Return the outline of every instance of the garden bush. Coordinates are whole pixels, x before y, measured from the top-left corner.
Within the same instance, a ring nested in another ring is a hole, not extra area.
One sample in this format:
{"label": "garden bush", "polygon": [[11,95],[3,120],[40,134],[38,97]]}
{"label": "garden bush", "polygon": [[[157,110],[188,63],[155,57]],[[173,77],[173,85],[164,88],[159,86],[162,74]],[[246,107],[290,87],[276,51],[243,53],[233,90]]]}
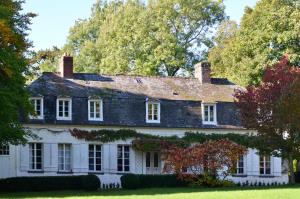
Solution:
{"label": "garden bush", "polygon": [[296,183],[300,183],[300,172],[298,171],[299,172],[295,172],[295,179]]}
{"label": "garden bush", "polygon": [[121,177],[121,182],[122,188],[127,189],[147,188],[164,187],[182,187],[187,186],[187,182],[177,179],[176,175],[155,175],[135,174],[126,174]]}
{"label": "garden bush", "polygon": [[100,186],[100,181],[98,177],[94,175],[87,175],[83,176],[54,176],[32,177],[19,177],[3,179],[0,180],[0,191],[4,192],[25,191],[45,191],[68,190],[97,190]]}

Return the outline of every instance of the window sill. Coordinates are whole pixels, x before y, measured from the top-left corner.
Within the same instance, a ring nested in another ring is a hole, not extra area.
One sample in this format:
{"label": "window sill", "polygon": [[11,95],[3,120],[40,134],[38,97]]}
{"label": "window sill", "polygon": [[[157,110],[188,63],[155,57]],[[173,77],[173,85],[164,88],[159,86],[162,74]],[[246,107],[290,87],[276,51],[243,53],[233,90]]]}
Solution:
{"label": "window sill", "polygon": [[148,121],[150,120],[146,121],[146,123],[153,124],[160,124],[160,121]]}
{"label": "window sill", "polygon": [[58,171],[57,174],[73,174],[73,172],[71,171]]}
{"label": "window sill", "polygon": [[89,171],[88,174],[97,174],[101,175],[105,173],[101,171]]}
{"label": "window sill", "polygon": [[247,175],[245,174],[233,174],[232,177],[247,177]]}
{"label": "window sill", "polygon": [[28,173],[44,173],[44,171],[42,170],[28,170]]}

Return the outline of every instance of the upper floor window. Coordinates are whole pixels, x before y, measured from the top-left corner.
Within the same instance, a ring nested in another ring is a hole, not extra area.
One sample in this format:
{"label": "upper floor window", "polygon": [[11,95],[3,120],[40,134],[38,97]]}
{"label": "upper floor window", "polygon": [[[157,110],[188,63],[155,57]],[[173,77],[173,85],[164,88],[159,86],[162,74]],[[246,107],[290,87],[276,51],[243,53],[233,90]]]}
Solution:
{"label": "upper floor window", "polygon": [[29,146],[30,151],[29,156],[29,164],[30,170],[42,170],[42,144],[40,143],[30,143]]}
{"label": "upper floor window", "polygon": [[216,104],[202,104],[202,118],[203,124],[212,124],[216,125],[217,123],[217,119]]}
{"label": "upper floor window", "polygon": [[72,118],[72,100],[69,98],[58,98],[57,101],[57,120],[71,120]]}
{"label": "upper floor window", "polygon": [[260,155],[260,175],[270,175],[271,173],[271,157],[269,155],[263,156],[265,155]]}
{"label": "upper floor window", "polygon": [[43,119],[44,115],[43,117],[43,98],[39,97],[32,97],[34,98],[30,98],[31,103],[34,109],[35,114],[34,115],[30,115],[30,119]]}
{"label": "upper floor window", "polygon": [[88,119],[94,121],[102,121],[103,119],[103,111],[102,100],[98,99],[94,100],[89,100],[88,103]]}
{"label": "upper floor window", "polygon": [[9,155],[9,145],[5,144],[6,145],[0,145],[0,155]]}
{"label": "upper floor window", "polygon": [[147,101],[146,104],[146,122],[149,123],[160,123],[160,104],[159,102],[155,102]]}

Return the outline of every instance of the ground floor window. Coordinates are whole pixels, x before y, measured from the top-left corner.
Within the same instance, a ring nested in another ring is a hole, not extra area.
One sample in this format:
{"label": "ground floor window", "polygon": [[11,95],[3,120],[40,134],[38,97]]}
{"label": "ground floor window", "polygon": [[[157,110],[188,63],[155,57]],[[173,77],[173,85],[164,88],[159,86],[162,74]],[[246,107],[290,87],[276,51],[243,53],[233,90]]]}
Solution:
{"label": "ground floor window", "polygon": [[244,156],[243,155],[239,157],[237,162],[237,166],[236,173],[239,174],[244,174]]}
{"label": "ground floor window", "polygon": [[130,153],[129,146],[127,145],[118,145],[117,154],[117,170],[120,172],[128,172],[130,167],[129,168],[129,163]]}
{"label": "ground floor window", "polygon": [[9,145],[5,145],[7,144],[3,145],[0,145],[0,155],[9,155]]}
{"label": "ground floor window", "polygon": [[267,156],[261,155],[260,158],[260,174],[263,175],[270,175],[271,173],[271,158],[268,154]]}
{"label": "ground floor window", "polygon": [[101,171],[101,145],[89,145],[89,170],[92,171]]}
{"label": "ground floor window", "polygon": [[29,151],[30,149],[29,156],[29,165],[30,170],[42,170],[42,154],[43,156],[42,148],[42,144],[40,143],[30,143],[29,146]]}
{"label": "ground floor window", "polygon": [[67,172],[71,171],[71,144],[59,144],[58,147],[58,170],[60,171]]}

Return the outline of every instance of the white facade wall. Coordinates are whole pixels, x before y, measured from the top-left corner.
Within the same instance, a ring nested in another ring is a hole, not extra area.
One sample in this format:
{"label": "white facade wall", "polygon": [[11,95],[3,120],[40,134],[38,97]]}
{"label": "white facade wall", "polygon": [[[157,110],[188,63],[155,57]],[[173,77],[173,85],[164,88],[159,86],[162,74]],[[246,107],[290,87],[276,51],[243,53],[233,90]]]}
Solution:
{"label": "white facade wall", "polygon": [[[43,143],[43,172],[31,172],[29,169],[29,145],[10,146],[10,155],[6,156],[0,156],[0,178],[14,177],[19,176],[44,176],[67,175],[80,175],[89,173],[88,156],[88,144],[102,144],[102,168],[101,172],[96,174],[101,180],[102,184],[116,183],[120,183],[120,179],[121,173],[117,171],[117,145],[130,145],[132,140],[121,141],[117,141],[110,143],[88,142],[74,138],[69,132],[69,129],[77,128],[85,130],[110,129],[119,129],[116,127],[75,126],[41,125],[28,125],[27,127],[40,138],[36,140],[29,139],[29,142],[36,142]],[[245,157],[245,175],[241,176],[229,176],[229,178],[235,182],[248,183],[262,182],[267,183],[277,182],[278,183],[288,183],[287,171],[282,172],[282,162],[280,158],[274,157],[271,158],[271,176],[260,176],[259,171],[259,157],[256,150],[249,149],[248,153]],[[151,128],[131,128],[138,132],[156,135],[167,136],[171,136],[175,135],[182,137],[186,131],[209,133],[245,133],[250,132],[245,130],[234,130],[188,129],[173,129]],[[64,174],[58,172],[58,144],[71,144],[71,163],[72,173]],[[143,153],[130,148],[130,173],[135,173],[139,174],[146,173],[145,158]]]}

